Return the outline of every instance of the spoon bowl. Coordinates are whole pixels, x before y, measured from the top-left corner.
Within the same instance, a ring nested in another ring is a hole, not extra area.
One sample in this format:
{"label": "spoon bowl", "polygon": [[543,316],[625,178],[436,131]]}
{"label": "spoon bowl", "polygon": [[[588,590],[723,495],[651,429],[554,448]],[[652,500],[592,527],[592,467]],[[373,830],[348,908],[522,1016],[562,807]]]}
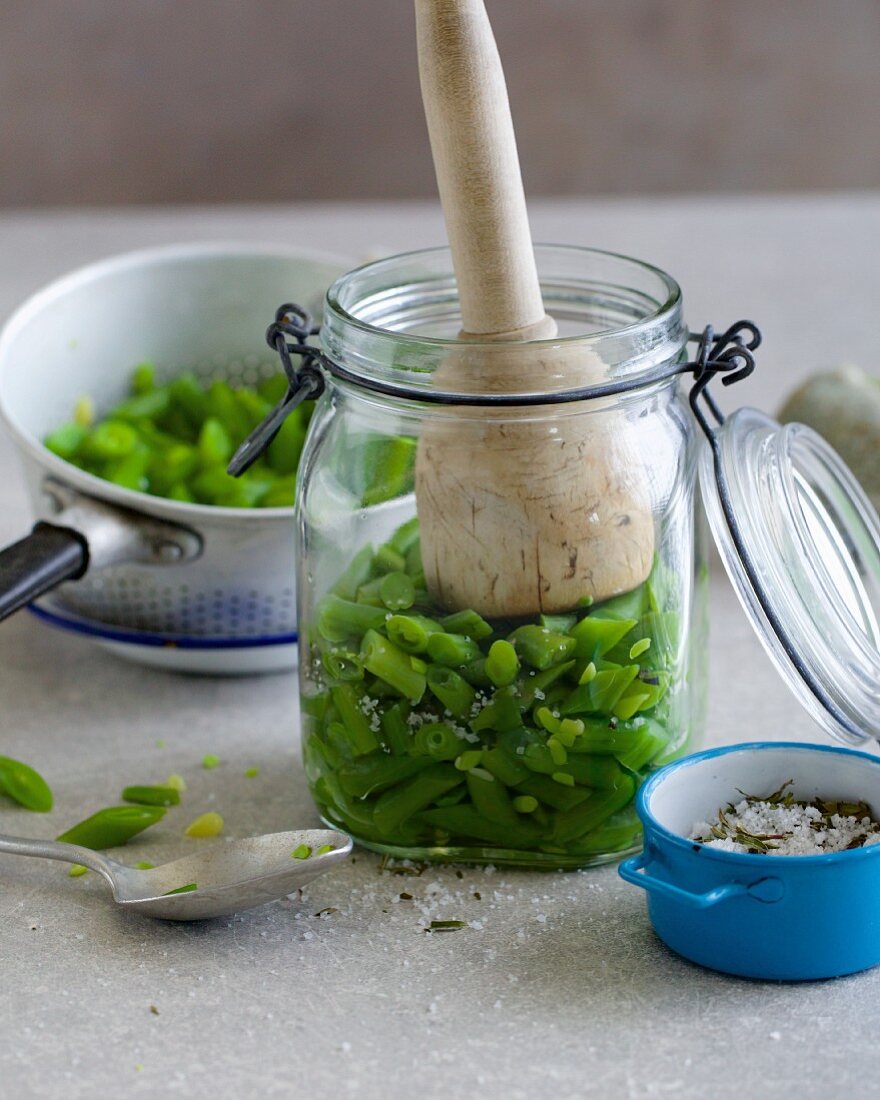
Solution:
{"label": "spoon bowl", "polygon": [[[253,908],[291,894],[333,866],[345,860],[352,850],[352,840],[344,834],[333,830],[295,830],[218,843],[198,852],[148,870],[133,869],[88,848],[54,841],[41,841],[0,835],[0,854],[28,855],[84,865],[101,874],[110,884],[114,900],[121,908],[159,919],[181,921],[209,919]],[[293,853],[304,846],[311,851],[307,858],[297,858]],[[330,845],[332,850],[317,854],[320,848]]]}

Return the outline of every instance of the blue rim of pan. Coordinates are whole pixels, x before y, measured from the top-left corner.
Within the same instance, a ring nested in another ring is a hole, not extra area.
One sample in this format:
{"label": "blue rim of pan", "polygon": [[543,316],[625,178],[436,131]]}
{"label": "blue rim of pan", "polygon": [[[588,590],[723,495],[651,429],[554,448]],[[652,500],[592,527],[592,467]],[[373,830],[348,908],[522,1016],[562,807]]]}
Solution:
{"label": "blue rim of pan", "polygon": [[162,648],[173,648],[191,650],[227,650],[291,645],[297,642],[298,636],[296,632],[277,635],[240,637],[202,637],[179,634],[158,634],[99,624],[90,621],[59,614],[32,603],[27,610],[38,619],[52,626],[96,640]]}

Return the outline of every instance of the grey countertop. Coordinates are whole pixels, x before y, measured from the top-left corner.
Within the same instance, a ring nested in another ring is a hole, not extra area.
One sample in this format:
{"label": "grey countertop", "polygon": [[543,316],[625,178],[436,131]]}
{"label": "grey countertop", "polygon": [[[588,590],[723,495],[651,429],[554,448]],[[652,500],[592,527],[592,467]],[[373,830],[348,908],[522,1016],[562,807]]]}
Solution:
{"label": "grey countertop", "polygon": [[[416,879],[381,871],[378,857],[359,851],[351,864],[313,883],[301,898],[204,925],[166,925],[120,915],[109,904],[96,875],[70,880],[63,865],[7,858],[0,883],[0,1097],[214,1096],[419,1097],[761,1097],[796,1088],[800,1096],[833,1097],[862,1094],[880,1069],[880,971],[826,983],[776,984],[738,980],[701,970],[673,956],[652,936],[642,894],[620,882],[613,866],[569,875],[433,867]],[[183,851],[182,825],[201,810],[220,809],[233,836],[317,823],[299,764],[294,676],[214,680],[139,669],[20,614],[0,627],[0,752],[32,762],[52,781],[58,805],[48,818],[1,806],[1,830],[49,837],[87,811],[114,802],[122,785],[183,773],[189,784],[185,805],[129,849],[132,857],[158,859]],[[535,204],[535,238],[601,246],[641,256],[671,270],[683,285],[691,327],[752,316],[766,331],[759,372],[735,397],[772,410],[798,378],[823,365],[849,360],[874,369],[880,196]],[[441,222],[434,206],[391,205],[23,214],[0,216],[0,316],[46,280],[92,259],[147,244],[197,239],[294,241],[355,256],[441,242]],[[713,576],[712,671],[708,744],[755,738],[823,740],[771,669],[721,574]],[[28,528],[27,507],[10,442],[0,437],[0,539],[7,542]],[[475,925],[451,935],[423,935],[429,917],[465,919]],[[221,756],[221,766],[206,772],[199,763],[206,752]]]}

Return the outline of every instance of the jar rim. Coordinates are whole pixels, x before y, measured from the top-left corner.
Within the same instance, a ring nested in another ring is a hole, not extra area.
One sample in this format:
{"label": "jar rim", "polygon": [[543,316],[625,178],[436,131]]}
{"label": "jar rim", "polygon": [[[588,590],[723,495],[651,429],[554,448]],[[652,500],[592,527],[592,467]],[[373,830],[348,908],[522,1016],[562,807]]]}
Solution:
{"label": "jar rim", "polygon": [[[669,365],[678,359],[689,335],[682,319],[682,293],[678,282],[657,266],[619,253],[575,245],[535,244],[541,284],[550,314],[554,312],[554,292],[562,304],[595,299],[601,311],[629,314],[624,323],[592,324],[588,330],[531,341],[493,342],[492,346],[531,356],[542,349],[590,349],[610,368],[604,382],[573,386],[570,375],[555,386],[542,379],[541,394],[575,393],[580,400],[647,386],[673,373]],[[450,249],[444,246],[405,252],[366,263],[339,277],[327,291],[322,332],[324,350],[338,378],[384,392],[425,399],[432,390],[433,366],[451,351],[485,350],[486,342],[410,331],[402,327],[401,291],[406,291],[449,308],[457,299]],[[534,388],[508,394],[512,404],[517,396],[535,396]],[[384,314],[399,327],[376,323]]]}

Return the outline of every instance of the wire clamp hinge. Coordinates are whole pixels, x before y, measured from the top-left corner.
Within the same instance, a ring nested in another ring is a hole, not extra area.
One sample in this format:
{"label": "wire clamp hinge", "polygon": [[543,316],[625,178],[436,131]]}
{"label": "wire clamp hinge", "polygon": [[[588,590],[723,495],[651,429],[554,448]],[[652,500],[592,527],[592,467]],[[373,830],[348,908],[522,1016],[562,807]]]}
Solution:
{"label": "wire clamp hinge", "polygon": [[[321,396],[325,383],[321,367],[323,356],[320,349],[308,343],[309,338],[317,334],[319,330],[306,310],[294,303],[286,303],[277,309],[274,321],[267,330],[266,341],[279,356],[287,382],[287,390],[285,396],[266,418],[253,430],[235,452],[227,467],[228,474],[237,477],[250,468],[268,448],[287,416],[303,402]],[[298,364],[294,364],[294,356],[300,357]]]}

